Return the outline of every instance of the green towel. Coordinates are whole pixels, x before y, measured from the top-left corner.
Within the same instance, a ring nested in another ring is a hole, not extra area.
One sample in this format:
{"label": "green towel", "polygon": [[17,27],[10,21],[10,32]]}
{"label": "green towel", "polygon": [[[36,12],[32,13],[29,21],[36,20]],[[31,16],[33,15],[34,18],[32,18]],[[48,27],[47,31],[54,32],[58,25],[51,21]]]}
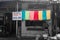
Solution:
{"label": "green towel", "polygon": [[29,11],[25,11],[25,20],[29,20]]}

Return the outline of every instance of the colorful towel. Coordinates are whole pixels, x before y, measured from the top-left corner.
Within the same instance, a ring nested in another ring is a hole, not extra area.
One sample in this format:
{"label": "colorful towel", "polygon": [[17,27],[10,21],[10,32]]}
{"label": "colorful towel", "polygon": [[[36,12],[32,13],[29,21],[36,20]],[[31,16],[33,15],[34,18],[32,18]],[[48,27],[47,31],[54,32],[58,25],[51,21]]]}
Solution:
{"label": "colorful towel", "polygon": [[38,14],[38,20],[42,20],[42,11],[39,11]]}
{"label": "colorful towel", "polygon": [[30,11],[30,20],[34,20],[34,11]]}
{"label": "colorful towel", "polygon": [[22,10],[22,20],[25,20],[25,10]]}
{"label": "colorful towel", "polygon": [[42,20],[46,20],[47,18],[46,14],[46,10],[43,10],[42,15]]}
{"label": "colorful towel", "polygon": [[51,18],[51,11],[49,10],[47,10],[47,15],[46,13],[47,17],[47,20],[50,20]]}
{"label": "colorful towel", "polygon": [[38,20],[38,11],[34,11],[34,20]]}
{"label": "colorful towel", "polygon": [[25,11],[25,20],[29,20],[29,13],[30,15],[29,11]]}

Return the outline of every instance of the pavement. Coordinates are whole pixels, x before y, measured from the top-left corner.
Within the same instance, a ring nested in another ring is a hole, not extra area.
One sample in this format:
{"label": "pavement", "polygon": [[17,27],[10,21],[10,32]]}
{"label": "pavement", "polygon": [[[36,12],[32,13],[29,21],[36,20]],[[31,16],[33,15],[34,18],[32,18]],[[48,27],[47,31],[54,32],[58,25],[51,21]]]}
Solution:
{"label": "pavement", "polygon": [[16,40],[16,38],[0,38],[0,40]]}
{"label": "pavement", "polygon": [[16,40],[16,34],[10,34],[12,35],[1,37],[0,35],[0,40]]}
{"label": "pavement", "polygon": [[[17,38],[15,34],[13,34],[8,37],[0,37],[0,40],[36,40],[35,37],[25,37]],[[39,40],[43,40],[45,39],[41,37],[40,39],[39,37]]]}

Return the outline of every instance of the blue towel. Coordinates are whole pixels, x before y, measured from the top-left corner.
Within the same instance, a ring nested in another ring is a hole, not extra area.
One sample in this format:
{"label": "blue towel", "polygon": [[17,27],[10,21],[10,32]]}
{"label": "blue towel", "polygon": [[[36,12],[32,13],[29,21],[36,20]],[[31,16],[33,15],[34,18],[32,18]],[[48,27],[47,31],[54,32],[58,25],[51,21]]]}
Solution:
{"label": "blue towel", "polygon": [[22,10],[22,20],[25,20],[25,10]]}
{"label": "blue towel", "polygon": [[46,14],[46,10],[43,10],[42,15],[42,19],[45,20],[47,19]]}

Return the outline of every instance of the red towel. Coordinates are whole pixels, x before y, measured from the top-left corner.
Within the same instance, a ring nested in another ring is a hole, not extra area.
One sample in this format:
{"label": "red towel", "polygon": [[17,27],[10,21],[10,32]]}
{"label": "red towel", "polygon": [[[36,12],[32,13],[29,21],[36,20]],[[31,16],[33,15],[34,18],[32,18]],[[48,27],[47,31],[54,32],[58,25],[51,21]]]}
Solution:
{"label": "red towel", "polygon": [[34,20],[38,20],[38,11],[34,11]]}

